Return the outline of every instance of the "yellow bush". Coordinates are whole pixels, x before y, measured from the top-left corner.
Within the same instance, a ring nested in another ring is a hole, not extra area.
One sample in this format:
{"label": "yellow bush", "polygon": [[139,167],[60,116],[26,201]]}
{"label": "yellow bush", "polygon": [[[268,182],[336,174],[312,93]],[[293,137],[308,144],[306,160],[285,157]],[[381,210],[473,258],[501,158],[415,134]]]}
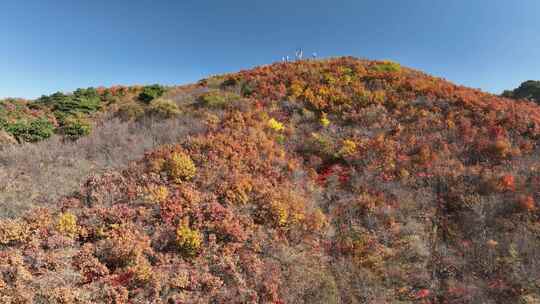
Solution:
{"label": "yellow bush", "polygon": [[323,127],[328,127],[330,124],[331,123],[329,119],[328,119],[326,114],[324,112],[321,118],[320,117],[320,122]]}
{"label": "yellow bush", "polygon": [[17,220],[12,220],[8,219],[6,220],[0,221],[0,245],[8,245],[15,242],[19,242],[24,240],[28,235],[28,231],[26,227],[25,223]]}
{"label": "yellow bush", "polygon": [[196,169],[195,165],[190,157],[183,153],[175,152],[163,163],[164,169],[172,180],[178,183],[192,179],[196,173]]}
{"label": "yellow bush", "polygon": [[190,282],[189,274],[186,272],[181,272],[177,274],[172,278],[171,277],[170,283],[174,288],[183,289],[187,288],[189,286]]}
{"label": "yellow bush", "polygon": [[145,199],[147,202],[154,203],[161,203],[165,201],[168,197],[169,195],[169,191],[167,187],[163,186],[151,186],[146,189],[146,194]]}
{"label": "yellow bush", "polygon": [[144,258],[140,257],[135,265],[129,268],[134,273],[134,277],[137,281],[138,282],[143,284],[149,282],[152,278],[153,274],[152,271],[152,267],[151,265],[146,258]]}
{"label": "yellow bush", "polygon": [[247,203],[249,199],[249,193],[253,190],[253,186],[249,181],[244,179],[238,180],[226,190],[224,196],[226,201],[229,203],[242,205]]}
{"label": "yellow bush", "polygon": [[357,145],[354,141],[347,139],[345,139],[339,152],[340,155],[345,156],[349,156],[354,155],[357,151]]}
{"label": "yellow bush", "polygon": [[301,96],[304,90],[302,84],[301,84],[297,82],[293,82],[290,87],[289,90],[290,91],[289,94],[293,99],[296,99]]}
{"label": "yellow bush", "polygon": [[291,206],[289,202],[281,201],[274,201],[270,203],[270,212],[271,220],[276,225],[280,227],[286,227],[296,225],[304,222],[306,217],[304,212],[301,210],[299,210],[300,205],[296,206]]}
{"label": "yellow bush", "polygon": [[57,227],[58,231],[70,237],[75,237],[78,233],[77,219],[76,216],[71,213],[67,212],[61,214],[60,215],[58,219],[56,227]]}
{"label": "yellow bush", "polygon": [[178,247],[185,255],[189,256],[193,256],[197,254],[201,246],[202,242],[202,236],[198,231],[190,229],[187,224],[181,224],[176,231],[176,243]]}
{"label": "yellow bush", "polygon": [[275,131],[279,132],[284,130],[284,125],[280,122],[273,118],[271,118],[268,122],[268,127]]}
{"label": "yellow bush", "polygon": [[150,105],[148,112],[153,115],[163,118],[172,118],[180,114],[181,112],[176,103],[170,100],[166,99],[160,99],[156,100],[153,100]]}
{"label": "yellow bush", "polygon": [[273,205],[272,203],[272,211],[278,226],[282,226],[282,227],[287,225],[289,217],[289,213],[287,209],[285,207],[278,203],[274,203]]}

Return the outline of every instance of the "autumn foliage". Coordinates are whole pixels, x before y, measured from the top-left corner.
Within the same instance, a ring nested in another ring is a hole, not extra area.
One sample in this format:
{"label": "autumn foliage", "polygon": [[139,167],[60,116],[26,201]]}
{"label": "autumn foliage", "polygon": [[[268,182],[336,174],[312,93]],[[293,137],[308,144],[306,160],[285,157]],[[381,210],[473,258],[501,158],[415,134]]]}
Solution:
{"label": "autumn foliage", "polygon": [[[540,165],[537,143],[540,138],[540,106],[524,101],[515,101],[457,85],[389,61],[370,61],[346,57],[319,61],[310,60],[274,64],[236,73],[208,78],[191,87],[189,98],[182,99],[187,89],[169,92],[170,102],[160,104],[160,108],[173,109],[176,115],[189,115],[204,123],[205,131],[180,138],[176,144],[159,146],[124,168],[95,173],[73,194],[50,204],[51,208],[35,209],[17,218],[0,220],[0,303],[439,303],[537,303],[540,299],[540,213],[539,209]],[[153,117],[148,104],[131,103],[115,108],[129,120]]]}

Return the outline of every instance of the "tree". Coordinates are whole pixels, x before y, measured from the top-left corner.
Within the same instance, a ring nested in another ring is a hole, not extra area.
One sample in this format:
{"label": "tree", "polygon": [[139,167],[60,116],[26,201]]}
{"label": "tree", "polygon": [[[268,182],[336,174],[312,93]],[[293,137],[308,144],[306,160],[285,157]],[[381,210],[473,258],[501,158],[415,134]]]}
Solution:
{"label": "tree", "polygon": [[529,99],[534,101],[540,104],[540,81],[529,80],[524,82],[517,88],[513,90],[507,90],[502,93],[502,96],[515,99]]}

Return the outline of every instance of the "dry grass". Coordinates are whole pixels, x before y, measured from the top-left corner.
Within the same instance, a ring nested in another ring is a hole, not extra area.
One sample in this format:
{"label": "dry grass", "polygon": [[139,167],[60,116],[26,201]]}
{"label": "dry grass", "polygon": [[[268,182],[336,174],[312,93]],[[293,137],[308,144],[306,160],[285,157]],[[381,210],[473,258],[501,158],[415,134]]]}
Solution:
{"label": "dry grass", "polygon": [[59,137],[54,137],[46,141],[35,144],[9,146],[0,151],[0,217],[14,217],[33,207],[46,205],[55,200],[76,190],[90,173],[125,167],[128,162],[141,158],[145,152],[163,144],[182,142],[188,135],[197,133],[203,130],[202,125],[193,119],[182,117],[176,119],[157,121],[149,118],[138,122],[121,122],[117,119],[107,120],[96,128],[90,135],[75,142],[64,141]]}

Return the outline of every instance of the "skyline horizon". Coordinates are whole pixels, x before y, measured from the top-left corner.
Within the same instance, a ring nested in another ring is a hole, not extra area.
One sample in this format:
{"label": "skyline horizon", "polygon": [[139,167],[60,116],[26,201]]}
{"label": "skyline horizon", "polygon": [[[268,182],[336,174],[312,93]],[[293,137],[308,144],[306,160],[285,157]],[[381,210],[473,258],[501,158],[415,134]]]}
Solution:
{"label": "skyline horizon", "polygon": [[[279,63],[283,60],[276,58],[275,61],[248,66],[243,67],[239,69],[206,74],[199,78],[182,82],[159,83],[150,81],[148,82],[120,83],[99,84],[97,81],[93,84],[50,91],[32,96],[4,96],[0,95],[0,99],[8,99],[10,98],[32,100],[59,92],[64,93],[71,93],[77,89],[82,88],[109,88],[115,86],[123,86],[127,87],[134,86],[142,86],[156,84],[167,86],[180,86],[193,84],[201,80],[212,76],[229,74],[248,69],[252,69],[261,66]],[[499,92],[490,91],[480,87],[475,87],[471,85],[464,84],[437,74],[430,73],[429,71],[421,70],[412,66],[404,65],[399,61],[395,61],[405,67],[414,69],[432,76],[446,80],[455,84],[467,87],[474,89],[478,89],[484,92],[496,95],[501,95],[504,90],[511,90],[517,88],[522,82],[533,80],[535,79],[525,79],[516,84],[514,87],[509,87]],[[320,56],[317,52],[317,58],[305,58],[301,60],[326,60],[334,58],[349,57],[374,61],[394,60],[386,58],[369,58],[360,56],[348,55]],[[297,61],[296,60],[289,60],[292,62]],[[288,55],[292,58],[294,56]],[[286,54],[281,57],[287,56]]]}
{"label": "skyline horizon", "polygon": [[347,56],[374,59],[388,59],[460,85],[479,89],[494,94],[517,87],[522,81],[539,79],[540,61],[540,21],[536,15],[540,8],[540,1],[524,0],[518,4],[500,0],[436,2],[425,0],[398,2],[390,0],[342,0],[330,3],[320,0],[299,0],[293,3],[283,0],[262,3],[240,0],[225,3],[217,0],[154,1],[98,0],[90,2],[63,0],[4,0],[0,12],[0,36],[4,45],[0,51],[0,85],[0,97],[34,98],[57,91],[70,91],[82,87],[159,83],[166,85],[188,84],[208,76],[232,72],[278,61],[288,53],[292,58],[296,49],[302,46],[307,56],[316,51],[323,58]]}

